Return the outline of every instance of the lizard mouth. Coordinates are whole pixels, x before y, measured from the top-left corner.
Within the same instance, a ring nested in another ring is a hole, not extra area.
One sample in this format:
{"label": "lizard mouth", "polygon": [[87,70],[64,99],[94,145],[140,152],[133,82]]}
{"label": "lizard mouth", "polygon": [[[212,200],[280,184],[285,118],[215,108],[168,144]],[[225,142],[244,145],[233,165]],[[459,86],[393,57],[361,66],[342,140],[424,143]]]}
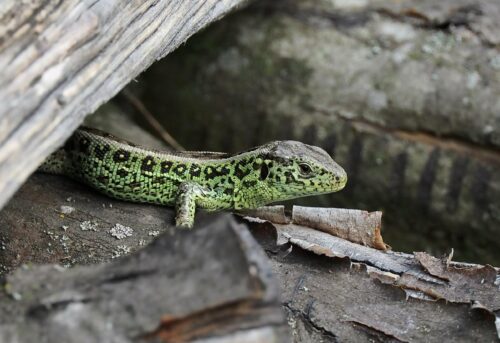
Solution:
{"label": "lizard mouth", "polygon": [[346,186],[348,178],[346,173],[341,174],[343,175],[337,176],[335,178],[333,184],[334,191],[338,191],[342,190]]}

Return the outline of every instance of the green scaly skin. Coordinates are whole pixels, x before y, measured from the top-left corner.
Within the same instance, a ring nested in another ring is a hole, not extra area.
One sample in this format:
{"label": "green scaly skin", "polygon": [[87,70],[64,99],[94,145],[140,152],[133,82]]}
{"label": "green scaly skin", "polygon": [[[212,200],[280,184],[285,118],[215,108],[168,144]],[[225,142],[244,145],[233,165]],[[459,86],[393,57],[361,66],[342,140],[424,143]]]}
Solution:
{"label": "green scaly skin", "polygon": [[114,198],[135,202],[141,202],[176,206],[176,226],[192,227],[196,207],[211,211],[229,209],[252,209],[271,203],[295,198],[340,191],[348,180],[345,172],[323,149],[294,141],[275,141],[244,152],[233,155],[209,152],[162,152],[145,149],[93,129],[82,128],[76,131],[63,147],[51,155],[38,170],[44,172],[62,174],[83,182]]}

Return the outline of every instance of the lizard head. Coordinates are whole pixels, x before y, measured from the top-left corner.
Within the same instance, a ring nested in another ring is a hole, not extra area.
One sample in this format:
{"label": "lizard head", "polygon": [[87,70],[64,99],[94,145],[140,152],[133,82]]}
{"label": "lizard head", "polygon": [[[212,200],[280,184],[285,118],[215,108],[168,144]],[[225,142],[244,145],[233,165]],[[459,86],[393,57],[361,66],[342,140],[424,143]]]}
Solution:
{"label": "lizard head", "polygon": [[253,193],[258,193],[258,207],[273,202],[308,196],[335,192],[344,188],[347,181],[347,175],[343,168],[335,162],[329,154],[319,147],[308,145],[295,141],[276,141],[263,146],[257,149],[256,169],[257,183],[253,188]]}

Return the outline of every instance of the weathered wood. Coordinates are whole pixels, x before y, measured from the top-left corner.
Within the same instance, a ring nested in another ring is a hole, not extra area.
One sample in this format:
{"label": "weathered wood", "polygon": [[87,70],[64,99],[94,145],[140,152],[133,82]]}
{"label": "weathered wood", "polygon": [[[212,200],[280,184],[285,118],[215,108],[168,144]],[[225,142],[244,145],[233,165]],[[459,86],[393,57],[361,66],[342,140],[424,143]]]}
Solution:
{"label": "weathered wood", "polygon": [[244,0],[148,0],[144,1],[86,0],[20,2],[16,0],[2,1],[0,12],[0,144],[0,208],[47,155],[60,145],[82,121],[84,117],[113,96],[127,83],[148,67],[156,60],[162,58],[199,30],[241,4]]}
{"label": "weathered wood", "polygon": [[[440,261],[423,254],[412,255],[375,250],[304,226],[277,224],[281,245],[277,245],[276,230],[268,223],[251,222],[251,230],[268,252],[284,292],[283,301],[296,342],[325,341],[346,341],[369,342],[373,335],[385,340],[392,336],[403,341],[469,340],[473,336],[479,341],[495,341],[494,317],[479,308],[472,309],[469,301],[475,301],[491,311],[498,309],[497,286],[492,283],[493,268],[450,263],[454,275],[447,274]],[[156,250],[164,272],[193,260],[193,268],[199,264],[198,273],[182,274],[196,286],[200,285],[201,275],[211,278],[212,263],[227,262],[225,272],[240,285],[243,270],[251,274],[254,269],[246,264],[230,264],[240,261],[233,234],[208,228],[181,233],[172,231],[173,210],[165,207],[129,203],[108,198],[85,186],[59,176],[34,174],[0,213],[1,240],[0,263],[9,271],[24,263],[56,263],[70,266],[110,261],[119,256],[145,248],[157,234],[164,233],[163,242],[169,245]],[[19,303],[0,296],[0,323],[4,323],[3,318],[16,315],[36,303],[55,305],[54,301],[67,299],[61,287],[49,287],[40,291],[59,295],[53,298],[46,296],[44,302],[31,301],[24,296]],[[23,284],[17,283],[17,276],[5,276],[14,287],[7,288],[13,297],[41,283],[55,276],[51,269],[36,269],[34,273],[18,271],[10,275],[22,275]],[[99,284],[80,281],[79,272],[94,270],[76,267],[61,273],[74,277],[76,291],[84,295],[83,284],[89,285],[92,292],[100,291]],[[191,247],[196,255],[180,260],[172,257],[188,246],[178,243],[176,236],[199,242]],[[48,316],[68,313],[79,300],[73,297],[66,308],[64,301],[56,302],[62,306],[49,306]],[[178,316],[176,320],[165,319],[162,326],[166,331],[152,331],[164,336],[187,323]],[[114,302],[127,282],[131,288],[135,282],[132,278],[105,288],[113,295],[108,301]],[[111,278],[121,273],[124,264],[119,260],[101,270]],[[153,296],[159,304],[167,290],[155,283]],[[204,324],[202,313],[196,312],[187,319]],[[39,324],[37,316],[28,318],[27,326]],[[124,261],[135,261],[145,254],[141,251]],[[137,276],[137,282],[147,283],[147,275]],[[205,220],[208,214],[200,212],[196,220]],[[94,231],[82,223],[97,223]],[[82,308],[95,306],[93,299],[88,305],[83,301]],[[225,313],[225,308],[218,307],[214,313]],[[129,292],[125,298],[128,303],[133,293]],[[242,246],[246,255],[253,251]],[[12,323],[10,331],[21,326]],[[71,206],[73,210],[63,210],[62,206]],[[149,289],[135,286],[134,291]],[[116,224],[133,229],[127,231]],[[316,253],[302,251],[299,246]],[[144,270],[145,266],[138,265],[137,270]],[[126,316],[128,311],[116,311]],[[465,278],[456,278],[463,273]]]}
{"label": "weathered wood", "polygon": [[[259,224],[252,222],[251,227],[254,234],[269,254],[282,285],[284,305],[288,313],[288,320],[296,343],[321,341],[328,342],[371,342],[375,341],[404,342],[419,342],[468,341],[496,342],[500,334],[500,326],[494,327],[500,312],[499,290],[495,280],[500,276],[498,268],[460,263],[437,259],[424,253],[408,254],[385,252],[355,244],[319,231],[293,225],[277,225],[274,229],[270,223]],[[281,245],[276,245],[276,231],[281,238]]]}
{"label": "weathered wood", "polygon": [[[249,222],[253,233],[268,252],[284,292],[283,301],[295,342],[338,341],[369,342],[374,336],[383,340],[394,338],[410,341],[468,340],[471,336],[481,341],[493,340],[495,336],[494,319],[489,313],[478,308],[480,304],[489,311],[495,311],[498,305],[491,282],[495,269],[488,267],[483,270],[474,266],[450,263],[450,268],[461,267],[457,272],[444,269],[440,261],[424,254],[413,255],[382,251],[363,246],[299,225],[287,223],[293,218],[284,218],[283,208],[274,207],[273,215],[268,218],[278,222],[273,229],[269,223]],[[179,235],[172,230],[173,210],[165,207],[129,203],[109,198],[85,186],[59,176],[36,174],[31,177],[0,214],[0,262],[3,272],[11,271],[23,263],[55,263],[71,266],[109,261],[119,256],[144,248],[157,234],[165,233],[174,239]],[[223,232],[215,257],[204,245],[198,248],[204,267],[225,258],[229,264],[235,257],[233,235]],[[203,312],[196,312],[191,316],[173,319],[164,318],[160,330],[154,331],[157,337],[167,338],[188,323],[205,324]],[[162,253],[165,268],[173,268],[178,262],[170,256],[180,249],[172,242]],[[204,235],[203,239],[212,243],[221,232],[208,229],[190,232],[194,235]],[[100,119],[108,119],[100,127],[109,132],[110,123],[123,123],[119,116],[107,114]],[[6,300],[14,312],[0,311],[4,316],[24,310],[27,299],[22,299],[18,309],[12,300]],[[271,328],[265,327],[251,333],[257,342],[269,336]],[[137,143],[150,144],[143,140],[144,135],[136,129],[131,133]],[[61,302],[61,307],[48,309],[49,318],[58,311],[67,311],[73,303],[65,307]],[[119,262],[106,268],[106,272],[115,275],[121,271]],[[246,265],[227,269],[237,276],[245,275],[242,270]],[[209,314],[224,316],[226,308],[218,307]],[[17,271],[14,275],[34,278],[29,272]],[[207,214],[200,211],[196,220],[203,220]],[[192,274],[188,279],[199,280],[200,275]],[[276,244],[276,232],[281,236],[280,245]],[[245,338],[231,336],[232,341],[241,341]],[[476,301],[475,309],[471,310],[470,301]],[[433,297],[441,297],[450,302],[438,301]],[[11,296],[18,297],[13,288],[10,288]],[[29,325],[36,323],[36,319],[29,318]],[[120,137],[126,132],[113,131]],[[144,282],[143,276],[138,276],[138,282]],[[20,326],[12,324],[10,331]],[[108,104],[105,109],[115,112]],[[462,272],[470,277],[460,278]],[[315,252],[304,252],[299,247]],[[141,255],[132,255],[130,261]],[[121,125],[114,125],[114,130],[119,129]],[[209,268],[198,273],[213,271]],[[15,280],[15,276],[6,276],[11,280]],[[123,286],[119,282],[116,292]],[[319,257],[314,254],[322,254],[328,257]],[[64,273],[79,274],[70,270]],[[246,269],[251,275],[253,268]]]}
{"label": "weathered wood", "polygon": [[385,244],[381,235],[382,217],[382,211],[370,212],[351,209],[292,206],[290,217],[286,215],[284,206],[280,205],[274,206],[266,206],[253,210],[239,211],[238,214],[244,215],[246,219],[258,221],[262,220],[271,222],[274,224],[281,224],[286,226],[290,224],[306,226],[318,230],[322,231],[349,241],[371,247],[377,249],[386,250],[391,248]]}
{"label": "weathered wood", "polygon": [[21,269],[7,277],[6,292],[0,293],[0,342],[33,342],[33,337],[42,342],[131,342],[154,340],[158,342],[185,342],[216,337],[228,340],[236,337],[247,342],[287,342],[286,326],[279,299],[279,286],[272,276],[269,262],[244,225],[238,224],[228,215],[218,215],[204,221],[199,221],[193,231],[177,230],[174,235],[165,234],[140,252],[108,264],[63,269],[51,265]]}

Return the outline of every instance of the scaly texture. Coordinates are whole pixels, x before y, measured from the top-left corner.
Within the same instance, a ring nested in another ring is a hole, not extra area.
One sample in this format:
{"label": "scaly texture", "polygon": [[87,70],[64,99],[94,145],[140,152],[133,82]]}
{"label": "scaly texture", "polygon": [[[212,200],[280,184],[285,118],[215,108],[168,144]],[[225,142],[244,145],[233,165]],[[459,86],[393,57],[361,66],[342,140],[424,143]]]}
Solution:
{"label": "scaly texture", "polygon": [[51,155],[40,168],[39,171],[65,175],[83,182],[112,197],[124,200],[176,206],[176,225],[192,227],[196,206],[210,211],[225,209],[250,209],[274,202],[312,195],[334,192],[342,189],[347,181],[347,174],[323,149],[294,141],[275,141],[235,155],[210,152],[162,152],[145,149],[95,130],[84,128],[76,131],[63,147]]}

